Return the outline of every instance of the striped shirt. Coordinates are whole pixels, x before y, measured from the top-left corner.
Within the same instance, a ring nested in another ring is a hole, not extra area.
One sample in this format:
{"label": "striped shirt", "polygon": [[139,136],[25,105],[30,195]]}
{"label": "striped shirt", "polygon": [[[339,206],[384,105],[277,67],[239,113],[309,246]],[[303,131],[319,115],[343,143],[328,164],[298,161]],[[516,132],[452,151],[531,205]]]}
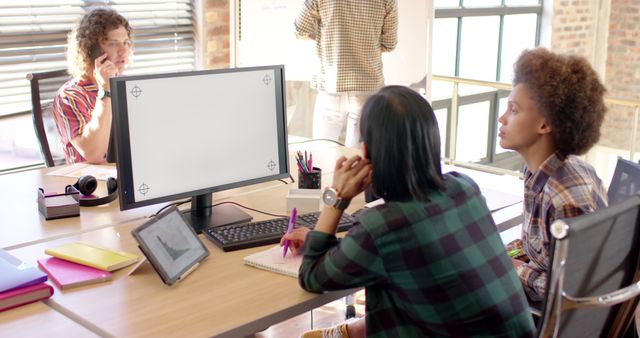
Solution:
{"label": "striped shirt", "polygon": [[533,335],[534,328],[524,292],[502,242],[484,199],[475,183],[467,176],[453,172],[444,175],[447,186],[446,192],[435,191],[430,194],[429,201],[390,202],[365,211],[341,242],[333,235],[315,231],[310,232],[305,242],[304,256],[298,280],[304,289],[314,292],[364,287],[366,295],[366,331],[368,337],[423,337],[432,336],[445,337],[528,337]]}
{"label": "striped shirt", "polygon": [[523,248],[530,261],[516,269],[529,297],[536,301],[542,300],[546,294],[546,282],[550,256],[550,225],[556,220],[574,217],[593,212],[607,206],[607,194],[602,182],[598,177],[593,167],[577,156],[569,156],[563,161],[555,153],[542,163],[539,169],[534,173],[525,168],[524,174],[525,184],[524,209],[522,234]]}
{"label": "striped shirt", "polygon": [[96,83],[81,79],[72,79],[66,83],[59,89],[57,94],[54,99],[53,108],[53,113],[64,151],[67,164],[80,162],[84,162],[85,158],[77,151],[70,141],[81,134],[84,128],[90,121],[92,112],[96,102],[98,87]]}
{"label": "striped shirt", "polygon": [[332,93],[353,91],[360,92],[368,92],[375,91],[384,86],[383,71],[381,53],[393,50],[397,43],[398,10],[396,0],[305,0],[303,8],[294,22],[297,38],[307,38],[316,40],[316,50],[320,63],[319,74],[314,75],[310,86],[315,89]]}

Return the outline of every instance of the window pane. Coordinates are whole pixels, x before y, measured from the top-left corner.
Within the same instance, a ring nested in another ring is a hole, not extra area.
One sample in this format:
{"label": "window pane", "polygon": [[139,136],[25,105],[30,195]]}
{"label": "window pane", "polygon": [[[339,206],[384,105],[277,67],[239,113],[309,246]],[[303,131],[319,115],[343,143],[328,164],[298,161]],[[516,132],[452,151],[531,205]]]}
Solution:
{"label": "window pane", "polygon": [[[496,134],[496,142],[495,153],[498,154],[503,153],[508,151],[500,146],[500,139],[498,135],[499,133],[499,129],[501,125],[498,121],[494,121],[495,124],[496,122],[496,131],[498,131]],[[499,106],[498,117],[502,115],[506,110],[507,109],[508,97],[506,97],[499,100]]]}
{"label": "window pane", "polygon": [[434,0],[434,8],[445,8],[458,7],[459,5],[459,0]]}
{"label": "window pane", "polygon": [[489,17],[467,17],[463,18],[462,27],[460,65],[460,77],[489,81],[495,81],[496,77],[499,22],[499,16],[491,16]]}
{"label": "window pane", "polygon": [[537,18],[537,14],[523,14],[519,15],[511,15],[505,16],[504,25],[502,51],[501,65],[500,82],[512,82],[513,69],[513,65],[516,60],[522,51],[526,49],[535,47],[536,28]]}
{"label": "window pane", "polygon": [[432,57],[432,70],[433,74],[449,76],[455,76],[456,47],[457,35],[457,23],[458,19],[454,18],[448,18],[446,19],[438,19],[434,20],[434,30],[431,55]]}
{"label": "window pane", "polygon": [[9,169],[21,166],[32,165],[42,162],[40,151],[35,135],[32,122],[31,115],[19,115],[0,119],[0,171]]}
{"label": "window pane", "polygon": [[463,161],[476,161],[486,157],[487,150],[488,130],[488,122],[490,102],[488,101],[478,103],[460,106],[458,112],[457,138],[456,147],[456,160]]}
{"label": "window pane", "polygon": [[438,125],[439,129],[441,146],[441,157],[445,157],[446,152],[445,150],[447,135],[447,115],[448,109],[439,109],[434,111]]}
{"label": "window pane", "polygon": [[431,95],[432,101],[448,98],[450,99],[452,97],[453,89],[453,82],[432,80],[432,84]]}
{"label": "window pane", "polygon": [[196,51],[194,18],[194,4],[192,0],[138,0],[116,1],[67,0],[55,1],[14,1],[0,0],[0,18],[3,22],[0,46],[0,115],[29,111],[31,106],[29,82],[25,79],[26,73],[66,68],[67,34],[88,10],[109,5],[128,19],[133,29],[134,41],[134,54],[132,65],[127,70],[127,75],[156,72],[164,72],[195,69]]}
{"label": "window pane", "polygon": [[538,5],[540,4],[540,0],[506,0],[505,4],[508,6],[525,6]]}
{"label": "window pane", "polygon": [[460,84],[459,86],[458,95],[461,96],[471,95],[476,94],[495,91],[496,90],[492,87],[482,86],[476,85]]}
{"label": "window pane", "polygon": [[501,0],[464,0],[462,4],[466,7],[483,7],[496,6],[500,6],[501,4]]}

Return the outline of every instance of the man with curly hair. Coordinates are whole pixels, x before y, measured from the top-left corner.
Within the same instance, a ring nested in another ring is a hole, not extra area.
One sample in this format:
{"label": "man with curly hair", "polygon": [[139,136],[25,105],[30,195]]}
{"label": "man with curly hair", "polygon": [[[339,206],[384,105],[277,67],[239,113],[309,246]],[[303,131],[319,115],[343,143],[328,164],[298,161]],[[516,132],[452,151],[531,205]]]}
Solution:
{"label": "man with curly hair", "polygon": [[101,8],[91,11],[84,16],[77,27],[69,34],[68,49],[69,73],[74,77],[62,86],[54,99],[53,111],[58,131],[63,144],[66,162],[71,163],[81,162],[104,163],[111,131],[112,117],[109,79],[122,73],[132,54],[132,31],[128,21],[114,10]]}
{"label": "man with curly hair", "polygon": [[606,191],[592,166],[577,156],[586,153],[599,139],[601,126],[606,110],[603,97],[606,90],[599,80],[598,76],[583,57],[554,54],[543,48],[536,48],[522,53],[514,66],[513,90],[509,96],[507,110],[498,120],[501,124],[499,132],[500,144],[503,148],[517,151],[524,159],[526,166],[524,170],[525,189],[524,204],[524,221],[522,231],[522,246],[530,261],[513,260],[517,272],[530,299],[535,301],[542,300],[546,293],[546,275],[549,268],[550,226],[555,220],[573,217],[589,213],[607,205]]}

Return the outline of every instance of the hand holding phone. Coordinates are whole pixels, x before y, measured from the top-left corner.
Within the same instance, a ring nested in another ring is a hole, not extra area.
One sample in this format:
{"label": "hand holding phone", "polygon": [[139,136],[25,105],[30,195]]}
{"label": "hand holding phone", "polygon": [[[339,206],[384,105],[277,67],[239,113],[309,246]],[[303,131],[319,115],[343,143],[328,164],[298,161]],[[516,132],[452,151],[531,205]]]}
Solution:
{"label": "hand holding phone", "polygon": [[[90,59],[93,61],[99,57],[105,54],[105,53],[102,48],[98,45],[95,46],[95,47],[91,49],[90,54]],[[106,58],[102,60],[101,63],[103,63],[107,60]]]}

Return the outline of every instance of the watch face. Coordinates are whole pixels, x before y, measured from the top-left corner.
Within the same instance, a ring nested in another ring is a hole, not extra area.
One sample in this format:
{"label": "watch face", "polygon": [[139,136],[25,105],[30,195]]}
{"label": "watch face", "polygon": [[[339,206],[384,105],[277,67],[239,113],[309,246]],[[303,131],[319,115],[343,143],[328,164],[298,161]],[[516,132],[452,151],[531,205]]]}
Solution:
{"label": "watch face", "polygon": [[110,92],[102,89],[100,89],[97,94],[97,95],[99,99],[103,99],[107,97],[110,97]]}
{"label": "watch face", "polygon": [[324,190],[323,195],[323,202],[327,205],[331,205],[331,206],[335,205],[335,204],[337,200],[337,194],[335,190],[336,189],[328,188]]}

